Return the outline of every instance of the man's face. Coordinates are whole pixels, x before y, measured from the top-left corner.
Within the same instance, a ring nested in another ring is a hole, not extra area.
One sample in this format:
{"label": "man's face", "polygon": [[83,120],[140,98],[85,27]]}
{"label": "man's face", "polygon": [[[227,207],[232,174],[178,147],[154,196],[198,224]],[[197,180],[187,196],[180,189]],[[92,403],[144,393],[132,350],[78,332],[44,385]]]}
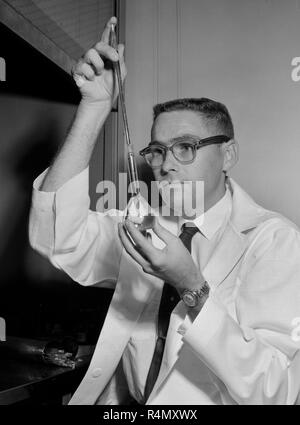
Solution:
{"label": "man's face", "polygon": [[[184,181],[204,181],[204,195],[205,209],[207,209],[220,199],[224,192],[224,173],[222,173],[223,168],[224,154],[219,145],[209,145],[197,150],[196,158],[192,164],[182,164],[175,159],[172,152],[168,151],[164,162],[161,167],[153,169],[154,176],[157,181],[161,181],[165,180],[169,182]],[[151,135],[151,140],[156,141],[164,145],[168,146],[172,145],[174,138],[186,135],[191,135],[197,138],[205,138],[219,134],[216,130],[208,127],[202,117],[195,112],[186,110],[181,111],[165,112],[158,116],[153,125]]]}

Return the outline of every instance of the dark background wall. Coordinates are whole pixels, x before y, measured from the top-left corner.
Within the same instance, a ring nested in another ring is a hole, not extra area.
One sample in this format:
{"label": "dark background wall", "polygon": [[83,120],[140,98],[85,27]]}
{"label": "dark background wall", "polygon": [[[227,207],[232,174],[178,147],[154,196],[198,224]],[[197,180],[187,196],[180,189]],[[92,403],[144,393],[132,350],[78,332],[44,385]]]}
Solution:
{"label": "dark background wall", "polygon": [[72,335],[80,342],[94,343],[101,327],[112,294],[110,290],[81,287],[63,273],[57,270],[45,259],[31,249],[28,242],[27,229],[33,179],[48,166],[63,139],[72,120],[79,98],[77,89],[68,75],[4,26],[0,24],[0,56],[6,59],[6,82],[0,82],[0,257],[0,315],[6,319],[8,335],[22,336],[31,338]]}

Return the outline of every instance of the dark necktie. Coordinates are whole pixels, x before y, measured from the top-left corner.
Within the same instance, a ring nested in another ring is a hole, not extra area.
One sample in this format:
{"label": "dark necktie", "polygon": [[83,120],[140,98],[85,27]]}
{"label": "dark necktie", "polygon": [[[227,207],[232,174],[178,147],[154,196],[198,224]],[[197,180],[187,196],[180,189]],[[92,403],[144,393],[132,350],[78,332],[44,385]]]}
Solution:
{"label": "dark necktie", "polygon": [[[157,379],[160,368],[164,350],[167,333],[169,325],[170,317],[172,311],[180,299],[178,292],[173,286],[165,282],[163,288],[159,310],[158,317],[158,334],[154,353],[146,381],[144,395],[144,400],[146,402],[152,390]],[[190,253],[191,251],[191,244],[192,238],[199,230],[198,228],[192,225],[188,225],[184,224],[182,227],[182,232],[179,237]]]}

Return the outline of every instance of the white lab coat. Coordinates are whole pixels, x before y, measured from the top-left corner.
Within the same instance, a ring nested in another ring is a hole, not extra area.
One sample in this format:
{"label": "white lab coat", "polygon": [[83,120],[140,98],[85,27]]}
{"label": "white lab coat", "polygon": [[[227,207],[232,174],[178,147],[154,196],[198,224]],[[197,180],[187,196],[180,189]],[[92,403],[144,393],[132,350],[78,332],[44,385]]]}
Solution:
{"label": "white lab coat", "polygon": [[[231,217],[219,243],[209,261],[202,272],[211,289],[210,296],[197,318],[189,323],[184,304],[180,301],[176,308],[178,314],[172,314],[166,344],[162,369],[147,404],[293,404],[297,402],[300,386],[300,343],[293,332],[294,319],[300,316],[300,233],[296,226],[280,215],[264,209],[255,203],[233,180],[229,179],[233,200]],[[76,214],[80,209],[75,198],[66,205],[60,194],[40,192],[35,189],[30,220],[30,240],[33,247],[51,260],[54,265],[63,269],[75,280],[84,285],[96,284],[116,288],[87,373],[72,398],[70,404],[123,404],[128,392],[121,361],[122,355],[134,329],[142,327],[146,320],[156,319],[143,316],[145,305],[161,293],[162,281],[144,273],[122,248],[117,235],[117,223],[122,218],[113,214],[105,216],[90,211],[88,215]],[[100,232],[106,232],[111,241],[110,247],[94,247]],[[161,217],[161,224],[176,234],[178,227]],[[95,258],[105,257],[105,249],[110,250],[107,255],[105,273]],[[151,239],[156,247],[161,248],[163,244],[154,233]],[[117,277],[112,274],[117,261],[119,265]],[[88,195],[80,199],[88,207]]]}

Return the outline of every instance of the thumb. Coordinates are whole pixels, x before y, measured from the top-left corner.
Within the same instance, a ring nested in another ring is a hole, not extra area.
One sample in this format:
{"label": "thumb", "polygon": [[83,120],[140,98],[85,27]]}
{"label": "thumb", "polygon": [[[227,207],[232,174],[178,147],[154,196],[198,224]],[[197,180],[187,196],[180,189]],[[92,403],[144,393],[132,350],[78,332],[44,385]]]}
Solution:
{"label": "thumb", "polygon": [[174,240],[175,236],[164,227],[159,224],[157,217],[155,217],[154,222],[153,228],[152,228],[155,234],[166,244],[170,244],[175,241]]}

